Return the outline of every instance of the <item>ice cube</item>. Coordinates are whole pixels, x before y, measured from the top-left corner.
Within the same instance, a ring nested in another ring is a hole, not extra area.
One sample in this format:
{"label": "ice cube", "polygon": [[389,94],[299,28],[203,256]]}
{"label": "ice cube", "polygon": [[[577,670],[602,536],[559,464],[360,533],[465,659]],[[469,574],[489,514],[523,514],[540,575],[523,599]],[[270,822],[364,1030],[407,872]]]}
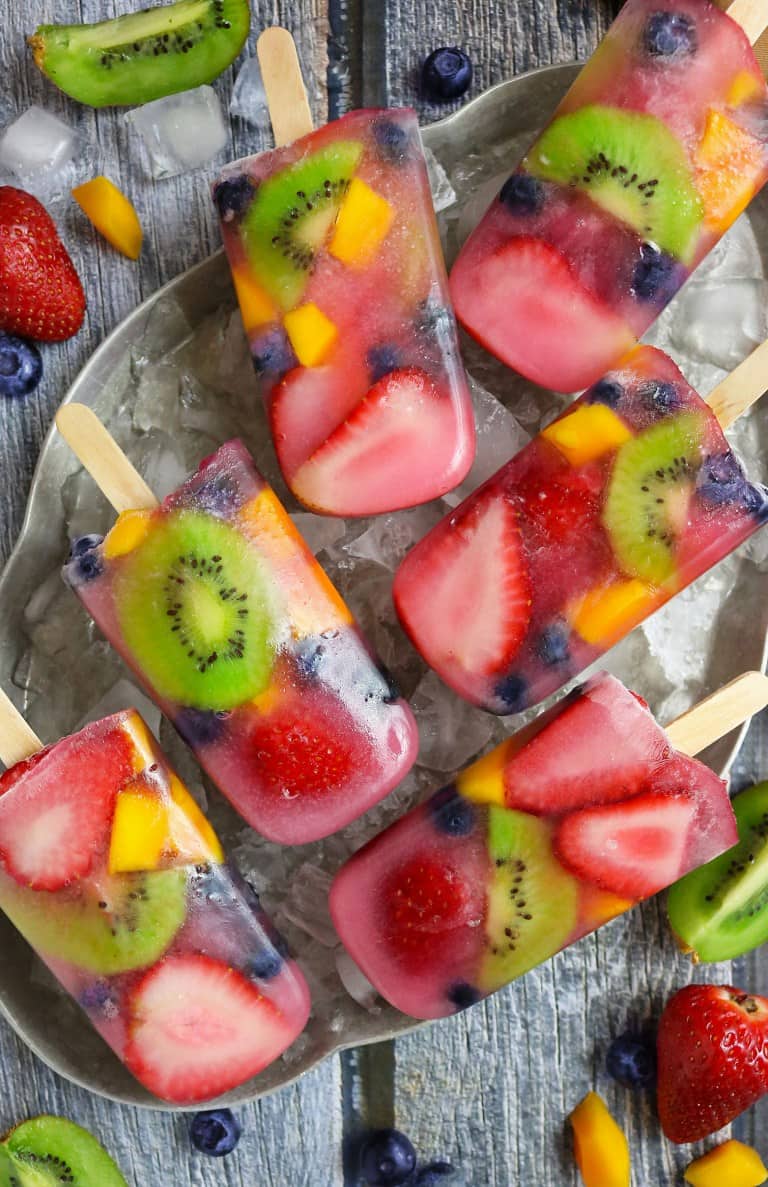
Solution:
{"label": "ice cube", "polygon": [[229,136],[229,130],[224,117],[219,99],[212,87],[205,85],[189,91],[159,99],[127,113],[125,117],[141,136],[150,158],[152,176],[157,179],[168,178],[206,165],[227,147]]}
{"label": "ice cube", "polygon": [[329,552],[338,541],[344,537],[346,529],[345,520],[320,516],[304,512],[298,512],[291,515],[292,521],[312,552],[316,556],[323,551]]}
{"label": "ice cube", "polygon": [[444,497],[444,502],[454,508],[505,464],[530,441],[530,435],[513,415],[498,399],[475,380],[470,378],[477,434],[477,452],[471,471],[462,484]]}
{"label": "ice cube", "polygon": [[288,893],[280,908],[276,922],[279,928],[282,918],[308,934],[325,947],[334,948],[338,943],[338,937],[331,919],[328,903],[328,897],[332,881],[331,876],[324,870],[310,862],[305,862],[294,873]]}
{"label": "ice cube", "polygon": [[411,701],[417,718],[420,739],[419,764],[439,772],[456,771],[475,758],[491,739],[494,733],[495,723],[490,715],[460,699],[444,684],[434,672],[430,672],[422,679]]}
{"label": "ice cube", "polygon": [[672,329],[672,344],[683,354],[729,371],[733,370],[750,352],[768,336],[768,285],[764,280],[748,279],[719,280],[706,283],[694,283],[687,287],[681,297],[678,315]]}
{"label": "ice cube", "polygon": [[365,1008],[369,1013],[376,1014],[381,1013],[381,1001],[374,987],[366,977],[362,971],[345,949],[339,947],[335,954],[336,968],[340,979],[350,997]]}
{"label": "ice cube", "polygon": [[457,201],[457,197],[446,171],[431,149],[425,147],[424,152],[435,211],[439,213],[454,205]]}
{"label": "ice cube", "polygon": [[261,73],[258,57],[252,57],[246,61],[238,73],[234,86],[229,110],[231,115],[240,117],[266,134],[270,133],[271,125],[266,94]]}
{"label": "ice cube", "polygon": [[355,557],[371,560],[393,573],[410,549],[434,527],[443,516],[438,504],[427,504],[403,512],[377,517],[363,533],[344,545],[344,551]]}
{"label": "ice cube", "polygon": [[74,157],[77,145],[77,135],[72,128],[52,114],[34,104],[7,127],[0,140],[0,168],[8,169],[24,186],[51,182]]}

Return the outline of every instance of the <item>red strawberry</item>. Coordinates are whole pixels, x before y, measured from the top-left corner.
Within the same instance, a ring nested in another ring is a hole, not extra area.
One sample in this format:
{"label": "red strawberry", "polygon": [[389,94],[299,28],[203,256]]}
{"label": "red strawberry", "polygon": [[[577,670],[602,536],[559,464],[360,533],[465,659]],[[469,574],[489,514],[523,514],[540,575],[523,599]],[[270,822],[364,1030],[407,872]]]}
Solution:
{"label": "red strawberry", "polygon": [[639,900],[650,896],[669,886],[684,873],[689,831],[696,817],[696,803],[690,798],[648,794],[624,802],[585,809],[566,816],[558,828],[555,839],[555,848],[560,858],[578,877],[618,896]]}
{"label": "red strawberry", "polygon": [[486,678],[503,672],[512,663],[525,636],[530,614],[530,587],[515,510],[503,494],[477,498],[442,523],[417,546],[402,565],[395,580],[394,597],[401,620],[422,654],[447,682],[471,700],[486,700]]}
{"label": "red strawberry", "polygon": [[37,199],[19,189],[0,186],[0,329],[26,337],[46,341],[63,341],[77,333],[83,322],[86,304],[83,288],[70,258],[49,215]]}
{"label": "red strawberry", "polygon": [[580,473],[569,469],[543,484],[535,475],[532,482],[521,481],[516,491],[524,502],[524,515],[529,522],[536,545],[549,546],[556,544],[577,544],[583,547],[584,540],[589,539],[591,548],[593,533],[601,531],[600,474],[596,482],[593,472]]}
{"label": "red strawberry", "polygon": [[328,514],[361,516],[407,508],[434,499],[454,488],[466,475],[473,461],[473,447],[469,445],[470,433],[464,432],[455,404],[425,371],[413,367],[391,372],[381,379],[309,460],[296,471],[290,487],[305,505]]}
{"label": "red strawberry", "polygon": [[449,863],[428,857],[416,856],[395,869],[385,881],[381,893],[381,926],[383,935],[397,959],[402,961],[411,974],[416,967],[430,966],[447,934],[477,922],[475,897],[460,875]]}
{"label": "red strawberry", "polygon": [[141,1083],[162,1100],[187,1105],[212,1098],[243,1084],[278,1057],[298,1034],[305,1019],[292,1024],[281,1014],[274,1003],[237,972],[220,962],[201,955],[172,955],[147,973],[132,992],[130,1000],[129,1038],[125,1053],[125,1063]]}
{"label": "red strawberry", "polygon": [[658,1106],[662,1127],[668,1139],[679,1144],[697,1141],[717,1132],[757,1102],[768,1090],[768,999],[727,987],[695,985],[683,989],[670,1000],[661,1018],[658,1036]]}
{"label": "red strawberry", "polygon": [[108,844],[116,794],[133,774],[129,744],[117,725],[119,718],[103,720],[80,734],[69,737],[11,768],[0,780],[0,862],[17,882],[37,890],[56,891],[87,875]]}

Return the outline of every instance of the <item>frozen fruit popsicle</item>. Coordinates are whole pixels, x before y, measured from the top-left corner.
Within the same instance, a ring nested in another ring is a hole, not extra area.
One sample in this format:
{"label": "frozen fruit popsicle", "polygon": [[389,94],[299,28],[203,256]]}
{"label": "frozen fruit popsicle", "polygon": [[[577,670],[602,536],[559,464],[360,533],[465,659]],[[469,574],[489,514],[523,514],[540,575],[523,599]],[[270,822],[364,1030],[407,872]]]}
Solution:
{"label": "frozen fruit popsicle", "polygon": [[451,275],[451,291],[457,315],[468,331],[501,360],[536,382],[562,392],[578,391],[595,382],[639,339],[699,263],[768,179],[768,89],[750,44],[768,23],[768,4],[737,0],[727,15],[708,0],[630,0],[516,172],[507,181],[481,223],[464,246]]}
{"label": "frozen fruit popsicle", "polygon": [[[350,613],[240,442],[231,442],[203,462],[197,472],[159,507],[140,479],[138,490],[108,491],[116,472],[138,476],[89,409],[71,405],[62,408],[56,423],[117,508],[144,508],[124,510],[106,539],[87,537],[75,542],[64,576],[93,618],[195,752],[202,766],[250,825],[269,839],[295,845],[330,835],[367,810],[400,782],[416,758],[417,734],[414,717],[370,651]],[[96,475],[97,460],[84,449],[83,419],[118,456]]]}
{"label": "frozen fruit popsicle", "polygon": [[768,387],[768,344],[764,344],[704,402],[665,354],[651,347],[638,347],[427,535],[406,558],[396,576],[394,594],[399,616],[418,649],[446,682],[468,700],[499,714],[513,713],[538,703],[588,666],[669,599],[738,547],[768,519],[768,491],[747,480],[721,429]]}
{"label": "frozen fruit popsicle", "polygon": [[447,290],[447,281],[415,112],[408,110],[356,111],[314,132],[300,121],[284,131],[289,138],[300,130],[308,132],[277,149],[229,166],[213,192],[257,373],[261,379],[277,456],[290,489],[304,504],[322,513],[349,516],[374,514],[414,506],[446,493],[464,479],[474,457],[474,421]]}
{"label": "frozen fruit popsicle", "polygon": [[45,749],[2,694],[0,698],[0,751],[10,767],[0,778],[0,906],[136,1078],[155,1096],[180,1105],[207,1100],[236,1088],[271,1064],[303,1031],[311,1006],[305,980],[247,884],[226,863],[218,838],[137,713],[129,709],[91,725]]}
{"label": "frozen fruit popsicle", "polygon": [[768,703],[768,678],[749,673],[679,720],[665,734],[644,702],[604,672],[474,765],[359,851],[337,876],[331,890],[332,919],[347,950],[379,992],[401,1011],[421,1019],[442,1017],[479,1001],[649,896],[732,845],[737,831],[725,784],[711,770],[682,751],[702,749]]}

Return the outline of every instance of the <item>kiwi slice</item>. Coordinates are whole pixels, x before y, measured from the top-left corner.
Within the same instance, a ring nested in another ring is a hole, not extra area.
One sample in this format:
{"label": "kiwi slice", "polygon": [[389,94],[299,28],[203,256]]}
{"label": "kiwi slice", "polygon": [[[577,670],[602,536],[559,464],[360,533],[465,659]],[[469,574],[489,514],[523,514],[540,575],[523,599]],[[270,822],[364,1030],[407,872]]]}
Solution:
{"label": "kiwi slice", "polygon": [[88,972],[109,976],[149,966],[163,955],[184,923],[186,916],[187,874],[183,868],[105,878],[98,888],[79,889],[77,893],[49,895],[29,890],[4,879],[0,900],[5,911],[30,944],[44,956],[64,960]]}
{"label": "kiwi slice", "polygon": [[192,510],[179,510],[166,515],[116,570],[114,589],[115,606],[120,628],[133,658],[160,696],[183,706],[217,712],[229,710],[261,694],[269,682],[273,664],[272,613],[268,592],[268,579],[253,544],[242,533],[223,520]]}
{"label": "kiwi slice", "polygon": [[244,45],[250,28],[250,0],[181,0],[174,4],[149,9],[94,24],[40,26],[29,40],[36,64],[53,83],[76,100],[92,107],[138,105],[213,81],[231,64]]}
{"label": "kiwi slice", "polygon": [[[52,1116],[40,1116],[22,1124],[11,1132],[0,1152],[13,1166],[9,1183],[21,1187],[127,1187],[126,1181],[111,1157],[88,1131],[66,1119]],[[2,1158],[0,1158],[0,1187],[6,1187],[2,1175]]]}
{"label": "kiwi slice", "polygon": [[21,1187],[21,1181],[17,1167],[12,1158],[2,1145],[0,1148],[0,1187]]}
{"label": "kiwi slice", "polygon": [[603,519],[619,564],[625,573],[653,585],[661,585],[673,576],[676,568],[675,542],[687,525],[689,507],[701,458],[701,447],[706,429],[706,419],[699,413],[684,413],[674,418],[657,424],[627,442],[618,452],[609,482],[603,514]]}
{"label": "kiwi slice", "polygon": [[579,897],[578,882],[560,866],[552,852],[552,829],[546,821],[522,812],[491,806],[489,810],[488,849],[494,866],[486,925],[487,949],[480,975],[480,990],[491,993],[557,953],[567,942],[577,923]]}
{"label": "kiwi slice", "polygon": [[262,183],[243,221],[242,230],[251,265],[264,287],[285,310],[293,308],[301,298],[312,270],[316,255],[326,242],[335,223],[341,203],[363,152],[363,143],[356,141],[338,141],[309,155]]}
{"label": "kiwi slice", "polygon": [[583,190],[604,209],[633,228],[643,238],[689,264],[694,256],[704,208],[682,145],[657,116],[593,104],[558,118],[547,128],[523,165],[534,176]]}
{"label": "kiwi slice", "polygon": [[735,959],[768,941],[768,783],[762,783],[739,795],[733,802],[738,824],[739,842],[733,849],[683,878],[669,891],[668,914],[673,929],[683,944],[701,961],[710,962]]}

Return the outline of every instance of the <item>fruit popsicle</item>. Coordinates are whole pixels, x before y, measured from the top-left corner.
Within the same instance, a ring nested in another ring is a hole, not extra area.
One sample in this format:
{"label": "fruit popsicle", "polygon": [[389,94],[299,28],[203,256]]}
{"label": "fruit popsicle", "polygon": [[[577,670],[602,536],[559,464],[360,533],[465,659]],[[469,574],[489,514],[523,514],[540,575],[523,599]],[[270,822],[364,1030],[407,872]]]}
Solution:
{"label": "fruit popsicle", "polygon": [[305,1028],[311,1004],[305,980],[247,884],[226,863],[218,838],[136,711],[128,710],[102,720],[13,764],[0,778],[0,907],[89,1017],[90,1021],[135,1077],[156,1097],[181,1105],[214,1098],[246,1082],[275,1060]]}
{"label": "fruit popsicle", "polygon": [[359,110],[285,146],[229,166],[214,190],[226,247],[279,462],[290,489],[302,503],[321,513],[345,516],[376,514],[414,506],[445,494],[464,479],[474,458],[474,425],[471,401],[459,352],[455,320],[450,307],[445,270],[416,116],[412,110]]}
{"label": "fruit popsicle", "polygon": [[503,362],[540,384],[562,392],[578,391],[595,382],[632,347],[768,178],[768,89],[746,33],[738,22],[707,0],[629,0],[544,130],[465,245],[451,273],[451,291],[457,316],[468,331]]}
{"label": "fruit popsicle", "polygon": [[[732,552],[768,519],[768,491],[747,479],[711,407],[689,386],[672,360],[654,347],[638,347],[428,534],[408,555],[396,575],[394,597],[400,618],[418,649],[446,683],[467,699],[497,714],[516,713],[539,702],[585,669],[669,599]],[[754,367],[758,392],[765,390],[765,344],[717,390],[721,393]]]}
{"label": "fruit popsicle", "polygon": [[[349,611],[239,441],[226,443],[159,507],[124,512],[106,538],[86,537],[76,542],[63,574],[94,620],[191,747],[205,770],[252,827],[273,841],[298,845],[330,834],[365,812],[398,784],[415,760],[418,734],[412,714],[369,649]],[[73,406],[61,410],[57,422],[73,443],[65,420]]]}
{"label": "fruit popsicle", "polygon": [[[330,898],[334,924],[346,948],[381,995],[403,1012],[422,1019],[441,1018],[479,1001],[734,844],[736,827],[725,784],[708,767],[678,751],[641,699],[603,672],[522,732],[503,743],[356,853],[335,879]],[[768,701],[761,676],[756,704]]]}

